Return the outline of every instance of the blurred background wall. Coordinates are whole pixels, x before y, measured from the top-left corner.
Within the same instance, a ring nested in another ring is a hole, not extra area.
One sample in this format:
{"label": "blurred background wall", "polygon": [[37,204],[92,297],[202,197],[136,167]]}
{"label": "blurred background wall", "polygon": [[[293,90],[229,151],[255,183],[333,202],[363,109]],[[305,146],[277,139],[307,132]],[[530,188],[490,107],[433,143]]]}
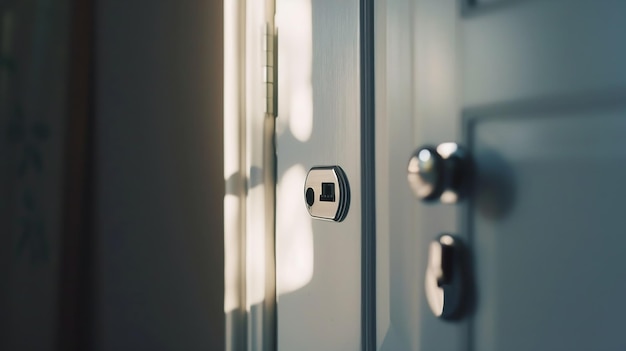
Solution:
{"label": "blurred background wall", "polygon": [[94,339],[98,350],[129,350],[142,349],[175,350],[220,350],[219,342],[223,337],[223,147],[222,133],[223,45],[222,2],[213,0],[190,0],[130,1],[96,0],[95,13],[95,134],[96,138],[95,209],[96,244],[94,326]]}
{"label": "blurred background wall", "polygon": [[0,2],[2,17],[0,96],[2,143],[0,150],[0,350],[137,350],[218,350],[224,348],[223,139],[223,1],[205,0],[114,1],[110,0],[31,0]]}

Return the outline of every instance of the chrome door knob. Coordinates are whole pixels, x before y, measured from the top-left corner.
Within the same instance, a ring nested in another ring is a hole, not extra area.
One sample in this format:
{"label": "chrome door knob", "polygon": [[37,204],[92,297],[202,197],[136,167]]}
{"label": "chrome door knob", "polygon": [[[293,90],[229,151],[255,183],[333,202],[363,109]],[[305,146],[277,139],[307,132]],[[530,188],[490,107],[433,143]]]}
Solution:
{"label": "chrome door knob", "polygon": [[438,201],[451,204],[456,203],[462,199],[466,194],[468,185],[470,181],[470,160],[468,154],[462,147],[455,143],[443,143],[435,147],[429,146],[425,146],[415,151],[408,163],[408,182],[416,197],[423,201],[428,202]]}

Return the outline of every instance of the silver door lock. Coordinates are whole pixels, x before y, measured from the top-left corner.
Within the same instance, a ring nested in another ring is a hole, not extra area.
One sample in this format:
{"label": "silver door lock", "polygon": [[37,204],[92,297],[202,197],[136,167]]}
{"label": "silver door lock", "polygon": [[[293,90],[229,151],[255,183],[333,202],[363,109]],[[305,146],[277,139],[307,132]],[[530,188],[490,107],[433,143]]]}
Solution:
{"label": "silver door lock", "polygon": [[350,196],[350,190],[347,177],[341,167],[337,166],[328,166],[324,167],[315,167],[310,169],[305,182],[304,191],[304,196],[307,209],[312,217],[340,222],[344,220],[349,210]]}
{"label": "silver door lock", "polygon": [[467,284],[467,263],[464,257],[464,252],[461,242],[450,234],[443,234],[431,242],[428,252],[428,263],[425,278],[425,290],[427,301],[431,310],[435,316],[444,319],[457,319],[461,317],[466,308],[469,292]]}

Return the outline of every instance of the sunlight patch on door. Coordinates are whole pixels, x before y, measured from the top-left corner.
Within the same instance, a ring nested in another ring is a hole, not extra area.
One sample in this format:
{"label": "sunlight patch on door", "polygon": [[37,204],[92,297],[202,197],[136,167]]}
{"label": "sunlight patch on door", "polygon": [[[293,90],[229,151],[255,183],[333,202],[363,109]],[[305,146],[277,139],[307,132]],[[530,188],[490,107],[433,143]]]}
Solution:
{"label": "sunlight patch on door", "polygon": [[243,187],[241,173],[240,155],[241,151],[240,138],[242,106],[240,102],[241,78],[239,67],[243,56],[238,44],[241,33],[236,19],[240,10],[240,4],[236,2],[225,2],[224,7],[225,24],[224,29],[224,168],[224,177],[226,194],[224,198],[224,281],[225,285],[224,308],[226,313],[241,307],[240,294],[242,276],[240,248],[241,244],[240,232],[242,228],[241,224]]}
{"label": "sunlight patch on door", "polygon": [[263,302],[266,297],[266,236],[265,227],[266,223],[265,212],[259,209],[264,209],[265,193],[265,188],[262,183],[252,187],[248,191],[248,208],[247,212],[246,245],[246,265],[247,279],[246,286],[247,300],[246,309],[250,311],[250,307]]}
{"label": "sunlight patch on door", "polygon": [[312,221],[304,205],[303,183],[306,177],[306,170],[302,165],[298,164],[289,168],[278,182],[277,189],[277,206],[276,213],[279,214],[276,219],[277,289],[278,296],[300,289],[310,282],[313,276],[314,259],[313,234]]}
{"label": "sunlight patch on door", "polygon": [[224,310],[227,313],[240,307],[239,295],[240,283],[239,261],[240,257],[239,252],[239,248],[241,244],[238,233],[239,229],[239,221],[240,201],[237,195],[227,194],[224,199],[225,225],[224,239],[225,265],[224,273],[225,283]]}
{"label": "sunlight patch on door", "polygon": [[288,127],[292,135],[300,142],[305,142],[309,140],[312,134],[313,126],[313,106],[312,71],[312,13],[310,0],[277,0],[277,7],[280,11],[276,16],[276,23],[278,30],[278,55],[279,83],[280,95],[278,113],[282,115],[277,122],[277,134],[281,135]]}

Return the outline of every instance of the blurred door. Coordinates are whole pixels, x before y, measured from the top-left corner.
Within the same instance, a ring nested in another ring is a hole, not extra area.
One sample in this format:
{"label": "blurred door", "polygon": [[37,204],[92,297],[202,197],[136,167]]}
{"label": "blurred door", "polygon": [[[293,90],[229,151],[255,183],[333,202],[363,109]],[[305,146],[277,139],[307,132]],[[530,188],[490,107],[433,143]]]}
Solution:
{"label": "blurred door", "polygon": [[[626,280],[622,268],[626,252],[625,219],[622,200],[626,197],[626,152],[623,143],[626,130],[626,48],[623,37],[626,32],[626,2],[618,0],[389,0],[378,3],[377,78],[382,91],[378,93],[377,166],[378,225],[377,238],[377,335],[380,350],[625,350],[626,341],[621,334],[622,319],[626,312]],[[473,194],[454,206],[436,201],[426,204],[414,198],[407,183],[407,161],[417,147],[455,141],[467,148],[474,161]],[[424,292],[430,242],[444,232],[463,242],[472,263],[472,286],[463,297],[471,306],[457,322],[434,317]]]}

